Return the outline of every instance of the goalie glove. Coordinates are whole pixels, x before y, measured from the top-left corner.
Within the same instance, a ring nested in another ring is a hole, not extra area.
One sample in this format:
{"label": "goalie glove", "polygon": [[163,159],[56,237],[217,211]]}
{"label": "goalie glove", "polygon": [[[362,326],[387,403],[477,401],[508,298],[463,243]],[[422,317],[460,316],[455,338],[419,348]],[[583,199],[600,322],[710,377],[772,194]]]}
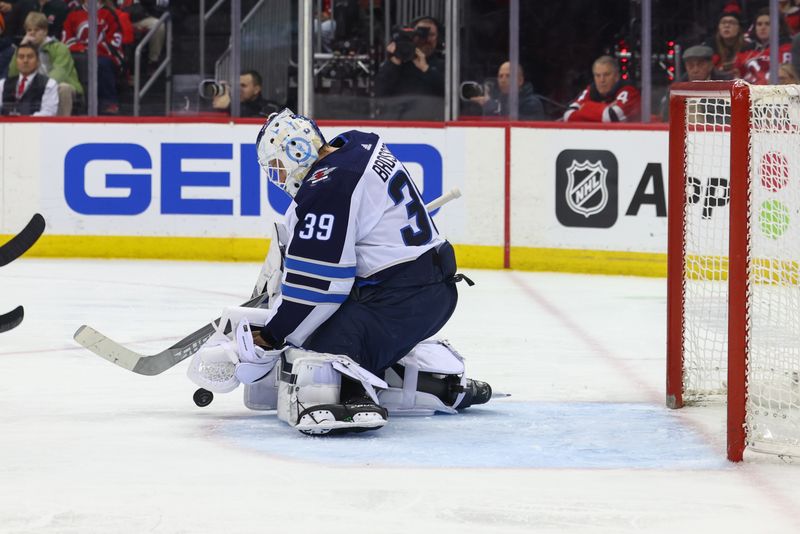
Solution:
{"label": "goalie glove", "polygon": [[[264,378],[272,371],[280,357],[281,350],[266,350],[254,345],[249,321],[243,317],[239,322],[232,339],[218,327],[215,333],[193,357],[187,372],[188,377],[197,385],[207,390],[218,393],[228,393],[237,388],[240,383],[251,384]],[[219,323],[227,325],[227,320]]]}

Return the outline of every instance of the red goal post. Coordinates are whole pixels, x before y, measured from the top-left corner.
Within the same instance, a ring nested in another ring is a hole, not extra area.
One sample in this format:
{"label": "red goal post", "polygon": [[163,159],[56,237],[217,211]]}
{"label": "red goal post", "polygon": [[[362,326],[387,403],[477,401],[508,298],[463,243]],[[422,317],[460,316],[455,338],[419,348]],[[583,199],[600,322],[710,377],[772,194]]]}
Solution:
{"label": "red goal post", "polygon": [[670,90],[667,346],[667,405],[677,409],[688,403],[727,400],[728,459],[740,462],[746,446],[764,453],[800,456],[800,221],[791,218],[800,218],[800,86],[751,86],[743,81],[676,83]]}

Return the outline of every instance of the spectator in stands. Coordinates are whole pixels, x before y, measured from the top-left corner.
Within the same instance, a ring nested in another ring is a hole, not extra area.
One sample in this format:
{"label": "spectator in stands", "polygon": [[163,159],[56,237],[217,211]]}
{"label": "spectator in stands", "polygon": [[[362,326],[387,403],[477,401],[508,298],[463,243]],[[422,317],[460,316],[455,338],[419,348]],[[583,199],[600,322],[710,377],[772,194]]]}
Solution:
{"label": "spectator in stands", "polygon": [[[262,87],[263,83],[261,75],[255,70],[250,70],[243,72],[240,76],[240,117],[267,117],[272,113],[279,113],[284,107],[277,103],[263,98],[262,91]],[[230,112],[230,94],[226,82],[221,82],[225,90],[213,99],[212,104],[213,108],[217,110],[224,110]]]}
{"label": "spectator in stands", "polygon": [[166,32],[166,25],[158,25],[159,18],[169,9],[169,0],[117,0],[117,5],[129,14],[133,26],[138,33],[137,42],[154,27],[158,26],[148,44],[148,62],[145,68],[148,73],[153,71],[157,65],[164,47]]}
{"label": "spectator in stands", "polygon": [[439,49],[441,34],[441,25],[432,17],[423,17],[414,21],[412,28],[403,28],[395,32],[392,40],[386,47],[388,58],[380,67],[375,79],[376,95],[382,98],[382,112],[385,118],[408,119],[437,119],[443,117],[443,107],[445,72],[444,56]]}
{"label": "spectator in stands", "polygon": [[15,52],[12,39],[5,34],[5,18],[1,10],[0,12],[0,78],[4,77],[10,63],[11,59]]}
{"label": "spectator in stands", "polygon": [[792,0],[778,0],[779,8],[782,16],[787,24],[790,34],[793,36],[800,32],[800,7],[793,5]]}
{"label": "spectator in stands", "polygon": [[[737,58],[741,77],[749,83],[758,84],[767,84],[770,67],[770,30],[771,24],[769,8],[762,8],[757,12],[749,42],[742,49]],[[778,53],[779,63],[791,62],[791,40],[788,28],[784,19],[779,17],[779,48]]]}
{"label": "spectator in stands", "polygon": [[[106,7],[98,7],[97,16],[98,35],[97,44],[97,54],[98,76],[97,83],[100,114],[117,114],[119,110],[116,85],[117,70],[122,66],[123,56],[120,48],[122,40],[120,28],[113,14]],[[80,0],[81,7],[69,13],[64,23],[63,41],[69,47],[74,59],[81,83],[84,87],[88,87],[88,59],[86,52],[88,45],[88,9],[86,5],[87,0]]]}
{"label": "spectator in stands", "polygon": [[800,78],[797,71],[791,63],[784,63],[780,65],[778,74],[779,80],[779,84],[785,85],[786,84],[800,84]]}
{"label": "spectator in stands", "polygon": [[[490,86],[487,94],[471,98],[472,101],[480,105],[484,116],[505,117],[509,116],[508,97],[511,87],[511,67],[510,62],[505,62],[498,68],[497,83]],[[521,64],[518,68],[518,84],[519,89],[518,100],[518,115],[521,120],[545,120],[543,104],[535,94],[531,83],[525,82],[523,69]]]}
{"label": "spectator in stands", "polygon": [[739,78],[740,74],[736,57],[743,48],[745,41],[741,18],[738,8],[729,6],[723,11],[718,20],[716,33],[710,42],[705,43],[715,51],[713,62],[716,70],[729,79]]}
{"label": "spectator in stands", "polygon": [[39,12],[45,15],[48,22],[48,34],[53,37],[60,40],[63,29],[63,24],[68,12],[67,4],[62,0],[18,0],[14,5],[13,11],[15,22],[15,27],[14,32],[20,35],[26,33],[25,22],[29,13],[34,12]]}
{"label": "spectator in stands", "polygon": [[791,63],[795,70],[800,74],[800,32],[792,38],[791,51]]}
{"label": "spectator in stands", "polygon": [[39,63],[39,56],[36,47],[28,42],[17,47],[15,63],[19,74],[0,80],[0,94],[2,98],[0,113],[5,115],[55,116],[58,106],[58,94],[57,83],[45,75],[38,73]]}
{"label": "spectator in stands", "polygon": [[[73,104],[77,95],[83,95],[83,89],[79,81],[78,74],[68,47],[59,41],[48,35],[48,18],[42,13],[33,11],[28,14],[25,21],[26,34],[21,43],[31,43],[37,48],[39,55],[39,73],[46,75],[57,82],[58,86],[59,105],[58,116],[68,116],[72,114]],[[18,74],[15,61],[11,62],[9,69],[9,76],[14,76]]]}
{"label": "spectator in stands", "polygon": [[[695,81],[722,80],[726,79],[724,75],[714,70],[713,57],[714,53],[713,49],[706,45],[696,45],[686,49],[682,55],[685,71],[683,75],[679,81]],[[661,100],[661,116],[664,121],[669,121],[669,93]]]}
{"label": "spectator in stands", "polygon": [[629,122],[637,120],[640,114],[640,94],[638,90],[621,78],[619,64],[612,56],[602,56],[594,62],[592,68],[593,80],[569,106],[563,117],[564,121],[603,122]]}

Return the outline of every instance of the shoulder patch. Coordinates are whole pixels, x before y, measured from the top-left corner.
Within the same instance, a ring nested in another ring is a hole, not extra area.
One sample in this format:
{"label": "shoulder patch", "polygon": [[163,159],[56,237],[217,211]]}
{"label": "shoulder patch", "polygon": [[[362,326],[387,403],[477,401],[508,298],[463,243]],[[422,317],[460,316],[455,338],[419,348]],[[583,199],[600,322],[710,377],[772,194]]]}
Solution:
{"label": "shoulder patch", "polygon": [[328,180],[330,177],[331,173],[337,169],[337,167],[328,167],[317,170],[308,178],[309,183],[312,185]]}

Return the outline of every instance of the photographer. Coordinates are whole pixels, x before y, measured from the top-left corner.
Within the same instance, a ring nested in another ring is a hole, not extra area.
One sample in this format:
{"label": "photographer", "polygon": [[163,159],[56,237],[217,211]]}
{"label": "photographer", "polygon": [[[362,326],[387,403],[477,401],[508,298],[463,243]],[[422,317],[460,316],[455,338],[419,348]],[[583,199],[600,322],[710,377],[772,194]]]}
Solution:
{"label": "photographer", "polygon": [[381,66],[376,76],[375,84],[377,96],[382,98],[382,114],[385,118],[408,119],[439,120],[443,118],[443,106],[445,75],[444,55],[438,50],[440,31],[439,23],[431,17],[423,17],[414,21],[413,28],[401,28],[393,33],[393,39],[386,47],[388,58]]}
{"label": "photographer", "polygon": [[[277,103],[264,99],[262,95],[262,76],[256,71],[250,70],[240,74],[240,117],[267,117],[272,113],[279,112],[283,107]],[[213,97],[212,106],[215,110],[230,112],[230,94],[226,81],[218,84],[213,84],[207,89]]]}
{"label": "photographer", "polygon": [[[489,84],[488,90],[470,98],[470,101],[480,106],[483,117],[509,117],[508,99],[511,88],[511,62],[505,61],[498,69],[496,84]],[[523,67],[519,64],[517,69],[518,75],[518,116],[520,120],[546,120],[544,109],[542,102],[534,92],[532,84],[524,79]]]}

